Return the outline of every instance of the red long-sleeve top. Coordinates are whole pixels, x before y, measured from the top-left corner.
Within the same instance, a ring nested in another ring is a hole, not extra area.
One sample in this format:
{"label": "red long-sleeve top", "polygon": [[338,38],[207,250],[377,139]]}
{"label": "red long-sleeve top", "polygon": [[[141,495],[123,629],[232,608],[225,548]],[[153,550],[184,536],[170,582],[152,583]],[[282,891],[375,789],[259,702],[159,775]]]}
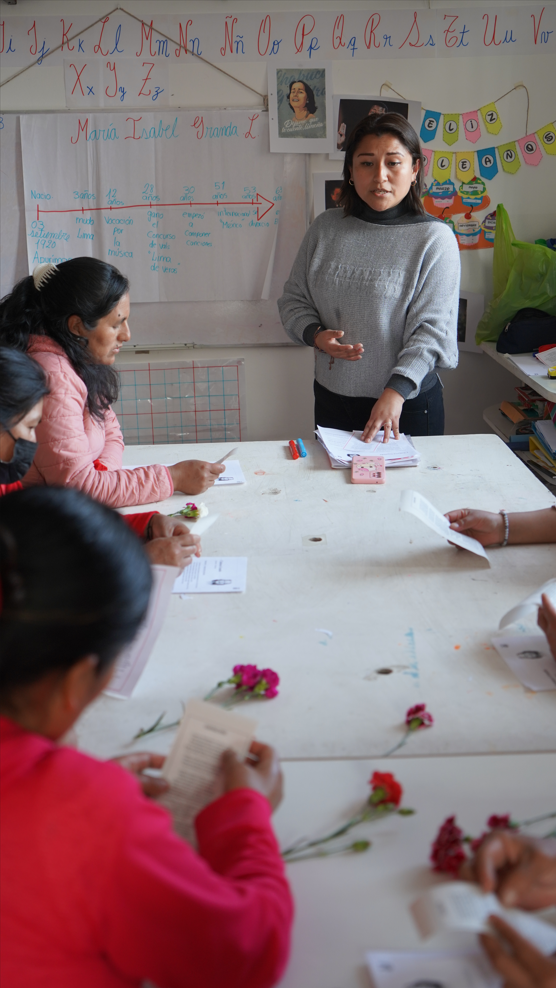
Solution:
{"label": "red long-sleeve top", "polygon": [[173,833],[167,812],[142,795],[136,779],[115,763],[101,762],[24,730],[6,718],[0,718],[0,861],[0,983],[6,988],[136,988],[147,978],[161,988],[268,988],[279,979],[287,959],[292,918],[292,901],[270,819],[270,806],[265,798],[250,789],[233,790],[205,808],[196,820],[199,854]]}

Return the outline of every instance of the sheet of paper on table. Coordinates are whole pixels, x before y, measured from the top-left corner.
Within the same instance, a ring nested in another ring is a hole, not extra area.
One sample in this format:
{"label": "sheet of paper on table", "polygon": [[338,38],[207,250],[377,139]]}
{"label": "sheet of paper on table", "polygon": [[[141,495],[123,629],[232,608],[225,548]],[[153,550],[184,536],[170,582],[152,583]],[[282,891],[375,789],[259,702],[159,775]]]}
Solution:
{"label": "sheet of paper on table", "polygon": [[499,915],[524,937],[535,945],[543,954],[548,955],[556,952],[556,927],[531,913],[516,909],[505,909],[493,893],[484,893],[478,886],[471,883],[455,881],[440,885],[429,890],[411,904],[410,909],[420,935],[426,939],[439,934],[453,932],[481,933],[489,930],[489,915]]}
{"label": "sheet of paper on table", "polygon": [[476,540],[461,533],[457,533],[450,529],[450,523],[428,500],[416,491],[406,490],[401,493],[400,504],[400,511],[405,511],[415,516],[439,535],[454,544],[486,559],[490,563],[484,547]]}
{"label": "sheet of paper on table", "polygon": [[245,484],[245,478],[239,460],[225,460],[224,463],[225,471],[215,480],[215,486]]}
{"label": "sheet of paper on table", "polygon": [[174,581],[172,594],[245,592],[246,587],[247,557],[200,557],[193,560]]}
{"label": "sheet of paper on table", "polygon": [[551,579],[545,583],[527,597],[525,598],[503,615],[499,624],[499,629],[502,629],[510,625],[523,620],[536,612],[541,603],[542,594],[546,594],[554,605],[556,605],[556,579]]}
{"label": "sheet of paper on table", "polygon": [[547,377],[547,367],[533,355],[534,354],[517,354],[507,355],[510,361],[516,365],[523,373],[529,376],[534,376]]}
{"label": "sheet of paper on table", "polygon": [[170,811],[176,832],[191,843],[195,843],[194,818],[215,796],[215,786],[222,753],[230,747],[242,761],[247,756],[258,723],[254,720],[225,711],[220,707],[213,704],[193,699],[188,702],[173,746],[162,770],[162,774],[172,788],[158,801]]}
{"label": "sheet of paper on table", "polygon": [[556,689],[556,661],[552,655],[548,642],[544,634],[529,635],[497,636],[492,638],[493,644],[499,654],[522,684],[531,691],[547,691]]}
{"label": "sheet of paper on table", "polygon": [[346,431],[326,428],[318,426],[316,432],[317,438],[327,453],[332,467],[336,469],[349,467],[354,456],[361,455],[380,455],[384,457],[386,467],[401,466],[416,466],[419,461],[419,454],[408,436],[401,434],[398,440],[390,439],[388,443],[383,442],[384,431],[379,431],[372,442],[366,443],[361,441],[362,431],[350,433]]}
{"label": "sheet of paper on table", "polygon": [[113,676],[104,692],[108,695],[122,699],[126,699],[130,697],[147,663],[161,628],[168,606],[177,571],[175,567],[152,565],[153,583],[147,615],[135,639],[118,658]]}
{"label": "sheet of paper on table", "polygon": [[502,980],[493,970],[485,955],[452,951],[431,953],[403,952],[395,952],[372,952],[367,954],[367,963],[373,980],[374,988],[436,988],[501,988]]}

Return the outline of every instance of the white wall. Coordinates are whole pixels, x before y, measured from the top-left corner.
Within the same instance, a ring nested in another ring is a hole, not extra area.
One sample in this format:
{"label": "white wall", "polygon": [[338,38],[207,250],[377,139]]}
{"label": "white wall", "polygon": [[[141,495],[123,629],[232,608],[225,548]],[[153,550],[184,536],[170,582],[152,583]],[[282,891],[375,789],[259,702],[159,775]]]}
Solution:
{"label": "white wall", "polygon": [[[340,62],[333,63],[334,91],[357,94],[376,93],[387,79],[400,93],[436,110],[462,112],[495,100],[518,82],[524,82],[530,93],[529,132],[555,118],[553,87],[555,65],[552,56],[497,56],[420,62],[416,59]],[[312,387],[313,353],[305,348],[240,348],[245,361],[249,439],[269,439],[308,435],[312,427]],[[448,433],[489,432],[482,419],[482,408],[511,396],[517,380],[484,354],[461,353],[458,369],[443,373]],[[488,187],[494,205],[501,202],[508,208],[516,238],[530,241],[556,235],[554,200],[556,158],[544,158],[538,168],[522,167],[517,176],[499,175]],[[129,0],[121,5],[139,16],[218,11],[264,11],[291,9],[379,9],[394,5],[408,8],[443,7],[451,4],[424,0],[376,0],[371,4],[365,0],[290,0]],[[208,66],[198,62],[170,67],[174,105],[186,108],[259,105],[258,96]],[[56,110],[66,108],[62,66],[34,68],[0,90],[0,105],[3,110]],[[110,0],[19,0],[17,6],[2,5],[3,15],[74,16],[91,14],[91,21],[113,8]],[[491,295],[492,249],[462,253],[462,289]],[[493,144],[524,136],[526,96],[522,89],[505,98],[500,107],[503,129]],[[267,89],[264,63],[235,63],[227,69],[263,94]],[[313,155],[312,170],[334,170],[339,162],[330,162],[325,155]],[[227,348],[212,348],[202,353],[218,359],[237,355],[238,351]],[[513,0],[490,0],[489,5],[521,5]],[[161,354],[151,350],[150,357],[137,359],[160,359]],[[466,141],[455,144],[450,150],[464,149]],[[480,5],[478,0],[465,0],[466,5]]]}

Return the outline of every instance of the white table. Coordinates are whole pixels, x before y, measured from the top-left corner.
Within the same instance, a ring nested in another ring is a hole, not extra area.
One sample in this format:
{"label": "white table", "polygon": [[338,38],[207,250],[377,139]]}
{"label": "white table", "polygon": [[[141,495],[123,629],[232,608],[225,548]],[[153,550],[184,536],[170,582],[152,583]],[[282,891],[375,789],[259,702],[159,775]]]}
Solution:
{"label": "white table", "polygon": [[[203,696],[239,662],[274,667],[281,677],[280,697],[246,708],[259,722],[259,737],[275,745],[285,759],[379,756],[399,740],[406,708],[425,701],[436,717],[436,727],[413,738],[410,755],[550,751],[555,749],[556,693],[526,693],[491,647],[490,638],[507,609],[555,573],[553,546],[522,546],[490,551],[491,569],[481,559],[448,546],[415,518],[398,513],[400,492],[407,487],[420,491],[442,511],[465,506],[514,510],[543,508],[554,499],[497,437],[481,435],[415,439],[423,458],[418,468],[390,469],[384,487],[351,486],[348,471],[332,471],[320,446],[307,440],[308,459],[292,461],[286,442],[242,443],[238,453],[248,484],[209,491],[201,498],[218,518],[202,538],[204,555],[248,555],[247,593],[172,598],[167,619],[147,667],[130,701],[101,697],[88,711],[78,726],[81,747],[103,757],[125,749],[138,729],[149,725],[165,710],[169,721],[181,716],[181,701]],[[129,447],[124,456],[128,463],[174,462],[183,457],[219,458],[225,445]],[[173,731],[151,736],[148,747],[165,753],[171,746]],[[177,494],[156,507],[171,512],[189,499]],[[318,544],[305,541],[306,537],[324,537]]]}
{"label": "white table", "polygon": [[[365,952],[372,950],[444,949],[453,946],[477,946],[474,937],[459,935],[422,943],[408,911],[409,904],[429,887],[446,879],[433,873],[428,861],[432,841],[444,819],[454,813],[463,831],[474,836],[483,833],[489,814],[510,812],[514,821],[556,811],[556,754],[399,759],[286,763],[285,768],[286,797],[274,820],[282,848],[303,835],[320,836],[347,821],[369,794],[368,780],[374,770],[393,772],[404,788],[403,804],[418,811],[411,817],[390,816],[379,823],[364,824],[350,832],[353,837],[370,839],[374,844],[367,852],[294,863],[287,868],[297,906],[291,961],[279,988],[370,988],[372,982],[364,967]],[[553,819],[536,828],[537,835],[549,833],[556,826]]]}

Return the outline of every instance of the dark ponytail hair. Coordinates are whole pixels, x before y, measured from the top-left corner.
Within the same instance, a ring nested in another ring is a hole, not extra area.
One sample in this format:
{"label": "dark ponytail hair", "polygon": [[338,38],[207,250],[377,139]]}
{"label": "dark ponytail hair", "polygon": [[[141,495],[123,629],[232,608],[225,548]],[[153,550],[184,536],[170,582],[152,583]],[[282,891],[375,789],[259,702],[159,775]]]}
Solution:
{"label": "dark ponytail hair", "polygon": [[339,202],[344,208],[345,214],[357,217],[362,215],[365,204],[355,190],[354,186],[349,184],[355,152],[364,138],[370,135],[379,137],[389,134],[397,138],[412,156],[413,166],[419,160],[420,165],[415,182],[408,193],[410,209],[415,214],[424,215],[425,211],[421,198],[425,164],[418,136],[411,124],[400,114],[391,112],[383,114],[372,114],[362,119],[352,131],[346,147],[343,174],[343,183]]}
{"label": "dark ponytail hair", "polygon": [[29,336],[33,334],[50,336],[63,348],[77,374],[82,378],[87,388],[88,397],[87,402],[90,415],[102,420],[106,411],[117,398],[119,390],[119,378],[114,368],[94,363],[88,351],[88,340],[71,333],[68,327],[68,318],[72,315],[79,316],[87,330],[93,330],[100,319],[106,316],[129,290],[129,281],[113,266],[95,258],[79,257],[60,263],[37,289],[32,276],[26,277],[16,285],[11,293],[0,301],[0,345],[13,347],[25,352],[29,344]]}
{"label": "dark ponytail hair", "polygon": [[117,513],[72,488],[34,487],[0,497],[0,700],[9,707],[12,691],[39,680],[52,671],[66,671],[88,654],[97,656],[99,674],[108,668],[125,645],[134,638],[148,606],[152,580],[149,562],[138,538]]}
{"label": "dark ponytail hair", "polygon": [[5,430],[17,424],[48,392],[48,388],[45,374],[41,366],[35,361],[20,351],[0,346],[0,428]]}

